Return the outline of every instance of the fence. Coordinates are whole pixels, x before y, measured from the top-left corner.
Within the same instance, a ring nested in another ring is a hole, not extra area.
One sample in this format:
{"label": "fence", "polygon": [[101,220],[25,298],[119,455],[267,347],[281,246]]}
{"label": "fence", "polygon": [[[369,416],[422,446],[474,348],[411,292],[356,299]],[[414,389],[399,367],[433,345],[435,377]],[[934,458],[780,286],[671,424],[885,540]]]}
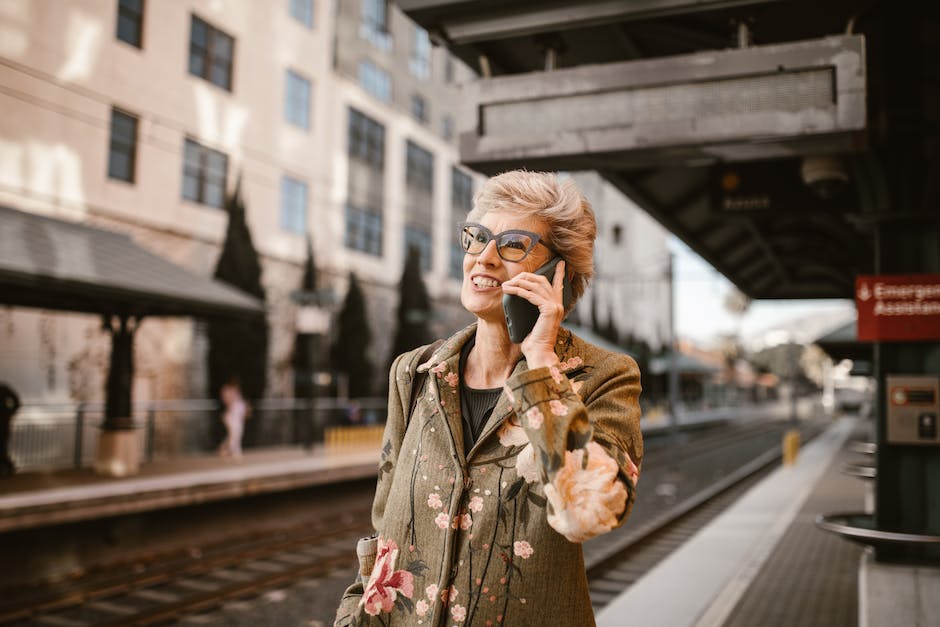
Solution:
{"label": "fence", "polygon": [[[24,404],[14,419],[11,430],[10,453],[18,470],[39,470],[86,467],[93,465],[104,412],[104,404],[99,401],[75,404]],[[272,447],[296,444],[310,447],[323,441],[327,428],[347,425],[382,425],[386,419],[387,401],[383,398],[342,399],[325,398],[314,401],[294,399],[262,399],[252,404],[251,416],[246,422],[243,441],[246,448]],[[132,417],[139,439],[141,459],[148,461],[200,454],[213,450],[224,432],[221,420],[221,407],[216,401],[201,399],[155,401],[135,404]]]}

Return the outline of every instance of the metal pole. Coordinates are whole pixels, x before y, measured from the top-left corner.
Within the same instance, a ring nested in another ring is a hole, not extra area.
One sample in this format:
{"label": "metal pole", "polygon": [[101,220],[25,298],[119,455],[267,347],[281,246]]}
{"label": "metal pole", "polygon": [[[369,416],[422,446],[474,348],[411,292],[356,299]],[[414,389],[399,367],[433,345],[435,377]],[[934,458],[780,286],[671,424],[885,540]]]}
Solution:
{"label": "metal pole", "polygon": [[669,303],[669,338],[668,379],[668,404],[670,419],[669,426],[674,450],[677,445],[678,427],[678,354],[678,344],[676,336],[675,311],[674,254],[670,252],[668,268],[668,283],[670,292]]}
{"label": "metal pole", "polygon": [[146,446],[147,462],[152,462],[153,460],[155,444],[155,409],[151,404],[147,411],[147,428],[146,435],[147,439]]}
{"label": "metal pole", "polygon": [[84,424],[84,403],[79,403],[76,412],[76,427],[74,443],[74,468],[79,470],[82,466],[83,448]]}

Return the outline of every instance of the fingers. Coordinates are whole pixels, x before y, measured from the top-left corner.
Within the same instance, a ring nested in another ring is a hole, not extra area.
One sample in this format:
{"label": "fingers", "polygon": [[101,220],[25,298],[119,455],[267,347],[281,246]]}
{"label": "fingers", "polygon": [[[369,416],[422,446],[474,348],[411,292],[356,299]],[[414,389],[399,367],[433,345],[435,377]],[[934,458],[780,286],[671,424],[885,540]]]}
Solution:
{"label": "fingers", "polygon": [[563,289],[566,267],[565,261],[561,259],[556,266],[554,275],[552,285],[556,292],[561,293]]}

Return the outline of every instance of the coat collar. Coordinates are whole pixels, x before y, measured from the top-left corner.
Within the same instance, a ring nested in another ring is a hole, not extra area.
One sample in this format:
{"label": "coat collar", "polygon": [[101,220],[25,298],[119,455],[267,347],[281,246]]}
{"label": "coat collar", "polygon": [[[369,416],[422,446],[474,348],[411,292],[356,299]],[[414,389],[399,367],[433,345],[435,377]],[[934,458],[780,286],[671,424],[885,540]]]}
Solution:
{"label": "coat collar", "polygon": [[[450,432],[454,453],[460,461],[462,467],[466,467],[467,457],[495,431],[513,412],[508,395],[503,392],[472,450],[468,452],[464,451],[463,442],[463,425],[459,393],[460,389],[459,360],[461,349],[464,345],[476,332],[477,323],[472,323],[449,338],[438,348],[426,362],[417,367],[418,372],[429,372],[431,395],[434,402],[438,407]],[[559,331],[555,351],[561,362],[565,362],[571,349],[573,336],[570,331],[562,327]],[[526,361],[523,357],[515,366],[510,378],[529,370]]]}

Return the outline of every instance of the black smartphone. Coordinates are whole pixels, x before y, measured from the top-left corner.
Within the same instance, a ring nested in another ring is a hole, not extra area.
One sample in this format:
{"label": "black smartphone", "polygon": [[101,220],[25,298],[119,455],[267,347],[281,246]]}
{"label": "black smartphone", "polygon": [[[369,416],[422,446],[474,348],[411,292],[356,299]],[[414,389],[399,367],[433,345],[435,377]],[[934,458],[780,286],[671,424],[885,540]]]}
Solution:
{"label": "black smartphone", "polygon": [[[511,341],[515,343],[521,343],[532,330],[539,316],[538,308],[527,300],[519,296],[507,294],[503,296],[503,307]],[[553,281],[557,264],[562,260],[561,256],[556,256],[545,264],[534,271],[534,273],[544,276],[551,282]],[[567,312],[572,300],[572,291],[566,267],[563,288],[563,306]]]}

